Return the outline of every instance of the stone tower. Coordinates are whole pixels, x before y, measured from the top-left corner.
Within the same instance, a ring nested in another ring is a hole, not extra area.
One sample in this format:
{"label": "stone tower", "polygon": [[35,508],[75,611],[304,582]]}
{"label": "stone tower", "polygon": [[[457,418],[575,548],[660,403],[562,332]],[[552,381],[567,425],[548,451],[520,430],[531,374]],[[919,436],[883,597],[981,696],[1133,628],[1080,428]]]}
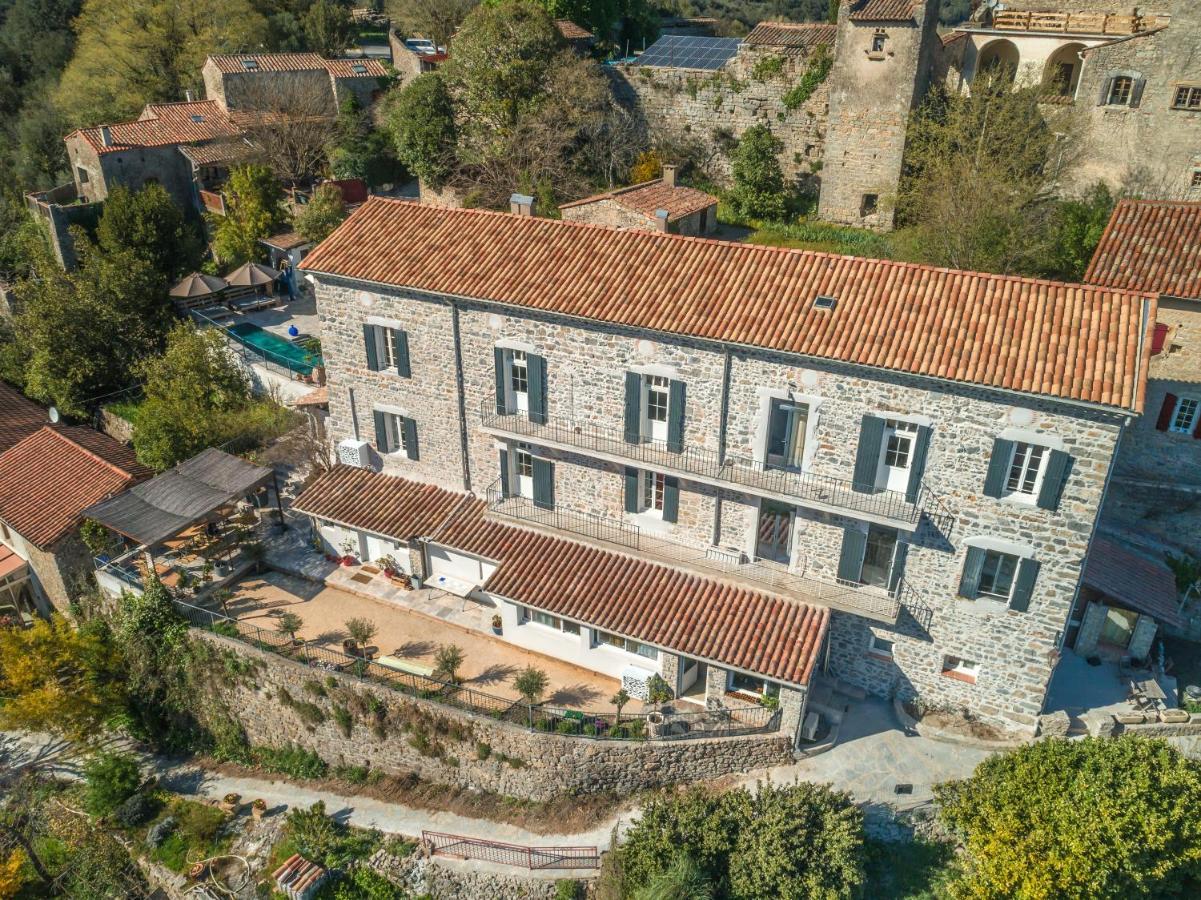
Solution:
{"label": "stone tower", "polygon": [[903,155],[908,117],[926,92],[934,46],[939,42],[935,30],[938,0],[842,0],[839,11],[835,59],[829,80],[829,113],[818,215],[826,221],[885,230],[891,230]]}

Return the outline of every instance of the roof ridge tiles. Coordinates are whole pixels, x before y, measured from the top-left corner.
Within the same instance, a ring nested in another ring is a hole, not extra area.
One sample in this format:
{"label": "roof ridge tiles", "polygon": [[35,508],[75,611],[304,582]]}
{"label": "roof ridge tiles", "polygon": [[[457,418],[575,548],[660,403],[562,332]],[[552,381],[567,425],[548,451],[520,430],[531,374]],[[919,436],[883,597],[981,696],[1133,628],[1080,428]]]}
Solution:
{"label": "roof ridge tiles", "polygon": [[[108,468],[120,476],[130,479],[135,478],[136,474],[102,457],[94,451],[73,439],[58,428],[46,424],[38,431],[48,431],[60,440],[86,455],[96,462]],[[35,436],[37,432],[29,436],[25,440]]]}

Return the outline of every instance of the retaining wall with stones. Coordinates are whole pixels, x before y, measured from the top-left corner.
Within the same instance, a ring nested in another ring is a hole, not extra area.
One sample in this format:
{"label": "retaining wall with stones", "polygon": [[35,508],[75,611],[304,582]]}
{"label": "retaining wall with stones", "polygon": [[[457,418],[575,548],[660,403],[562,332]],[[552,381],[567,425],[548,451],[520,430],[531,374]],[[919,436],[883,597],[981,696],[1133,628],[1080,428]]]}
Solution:
{"label": "retaining wall with stones", "polygon": [[[536,873],[513,870],[511,874],[496,867],[464,862],[439,860],[416,854],[401,859],[380,850],[367,864],[401,889],[443,900],[477,900],[482,897],[491,900],[554,900],[558,895],[558,882],[566,879],[545,873]],[[569,878],[582,884],[588,897],[593,896],[592,883],[588,879]]]}
{"label": "retaining wall with stones", "polygon": [[[536,732],[398,693],[384,686],[360,681],[351,675],[310,668],[221,635],[194,629],[193,634],[256,661],[252,676],[226,680],[221,700],[239,721],[251,745],[278,747],[294,744],[316,753],[332,765],[364,766],[393,775],[417,774],[421,779],[539,801],[566,794],[610,793],[623,795],[676,783],[702,780],[793,761],[791,742],[788,736],[777,734],[656,743],[604,741]],[[486,758],[481,759],[481,745],[487,745]]]}

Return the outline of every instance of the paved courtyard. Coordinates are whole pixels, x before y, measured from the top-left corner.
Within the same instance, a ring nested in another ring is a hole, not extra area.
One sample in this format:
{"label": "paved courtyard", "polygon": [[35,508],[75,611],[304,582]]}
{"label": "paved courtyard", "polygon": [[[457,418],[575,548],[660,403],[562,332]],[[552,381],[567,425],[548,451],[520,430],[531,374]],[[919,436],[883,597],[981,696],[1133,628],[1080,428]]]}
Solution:
{"label": "paved courtyard", "polygon": [[[405,592],[422,611],[360,595],[273,570],[263,575],[246,578],[233,586],[233,596],[227,603],[228,614],[273,632],[279,616],[286,611],[297,614],[305,623],[296,636],[321,646],[341,651],[342,641],[349,637],[345,624],[350,618],[366,618],[379,629],[371,642],[380,656],[389,655],[433,670],[439,646],[453,643],[463,650],[464,662],[459,674],[465,686],[508,699],[519,698],[511,682],[524,667],[535,666],[548,675],[550,687],[544,701],[553,705],[594,712],[613,712],[610,699],[620,686],[617,680],[523,649],[448,620],[456,612],[477,620],[491,613],[472,602],[429,590]],[[625,709],[636,713],[641,704],[632,700]]]}

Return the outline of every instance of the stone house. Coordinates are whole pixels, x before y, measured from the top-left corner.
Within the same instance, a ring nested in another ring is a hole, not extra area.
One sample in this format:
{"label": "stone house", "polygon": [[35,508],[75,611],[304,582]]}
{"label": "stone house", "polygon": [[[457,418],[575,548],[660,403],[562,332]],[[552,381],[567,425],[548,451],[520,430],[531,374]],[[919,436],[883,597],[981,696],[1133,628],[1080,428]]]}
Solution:
{"label": "stone house", "polygon": [[[820,670],[871,692],[962,708],[1001,728],[1032,732],[1064,635],[1120,435],[1141,411],[1155,305],[1153,295],[626,230],[471,210],[449,210],[373,198],[301,263],[315,285],[329,377],[330,433],[346,463],[475,496],[483,523],[502,522],[613,552],[607,571],[642,560],[663,568],[662,584],[686,575],[830,613]],[[677,635],[691,634],[696,622],[655,606],[653,581],[620,601],[639,611],[621,634],[589,620],[587,602],[555,618],[553,597],[588,570],[544,553],[540,591],[509,597],[548,651],[590,665],[581,645],[587,627],[592,644],[623,640],[632,664],[642,644],[675,658],[676,687],[688,691],[704,666],[724,667],[638,629],[668,617]],[[762,668],[729,674],[726,688],[762,692],[784,683]],[[774,658],[777,633],[768,626],[755,632],[760,651]],[[464,563],[464,576],[489,589],[488,577]]]}
{"label": "stone house", "polygon": [[434,47],[432,41],[418,38],[406,38],[398,31],[394,29],[389,31],[389,46],[392,64],[401,85],[406,84],[419,75],[434,71],[449,58],[447,53]]}
{"label": "stone house", "polygon": [[108,436],[89,428],[52,425],[43,410],[5,385],[0,385],[0,411],[8,424],[0,432],[0,582],[0,608],[12,601],[21,615],[65,609],[72,598],[91,580],[92,556],[78,534],[83,511],[92,504],[120,492],[151,474],[137,462],[131,450]]}
{"label": "stone house", "polygon": [[705,192],[676,183],[677,167],[664,164],[662,177],[645,183],[613,190],[560,205],[559,210],[563,220],[603,225],[618,228],[669,231],[673,233],[696,236],[710,235],[717,227],[717,207],[720,199]]}
{"label": "stone house", "polygon": [[388,74],[380,61],[373,59],[326,59],[315,53],[217,54],[208,57],[202,69],[206,95],[227,110],[262,109],[265,101],[273,95],[310,92],[327,100],[327,113],[334,115],[348,97],[354,96],[363,108],[370,106],[385,90]]}
{"label": "stone house", "polygon": [[1053,0],[1014,0],[995,10],[983,5],[975,17],[958,30],[959,39],[947,44],[948,77],[952,89],[966,90],[975,74],[994,66],[1011,69],[1020,85],[1042,85],[1049,103],[1063,108],[1071,126],[1083,135],[1072,177],[1080,186],[1099,181],[1145,196],[1172,198],[1201,197],[1201,9],[1193,0],[1163,0],[1143,6],[1109,0],[1076,3]]}

